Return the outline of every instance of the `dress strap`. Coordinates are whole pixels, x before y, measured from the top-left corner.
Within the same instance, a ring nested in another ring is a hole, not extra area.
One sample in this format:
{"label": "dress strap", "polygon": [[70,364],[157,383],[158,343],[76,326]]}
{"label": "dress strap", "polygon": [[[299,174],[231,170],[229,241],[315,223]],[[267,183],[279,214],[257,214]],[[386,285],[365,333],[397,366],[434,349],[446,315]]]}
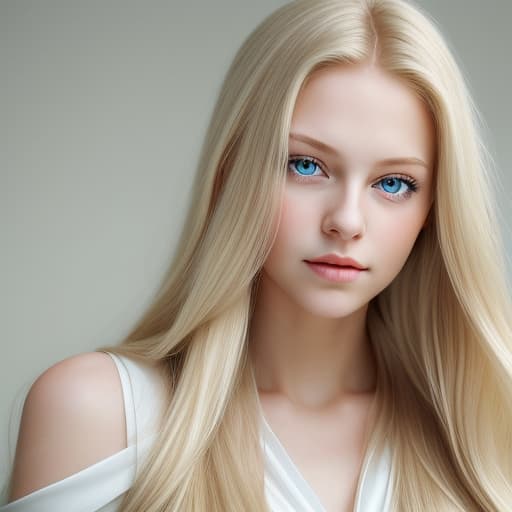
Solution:
{"label": "dress strap", "polygon": [[137,475],[147,454],[142,448],[147,439],[154,440],[159,431],[162,418],[166,408],[168,393],[168,378],[165,372],[165,367],[152,364],[126,356],[107,352],[112,358],[117,366],[122,384],[126,419],[127,446],[135,445],[137,457]]}
{"label": "dress strap", "polygon": [[136,414],[134,400],[134,396],[131,379],[127,368],[121,357],[110,352],[106,352],[113,360],[116,365],[122,385],[123,398],[126,422],[127,444],[129,446],[136,444],[137,438],[137,433]]}

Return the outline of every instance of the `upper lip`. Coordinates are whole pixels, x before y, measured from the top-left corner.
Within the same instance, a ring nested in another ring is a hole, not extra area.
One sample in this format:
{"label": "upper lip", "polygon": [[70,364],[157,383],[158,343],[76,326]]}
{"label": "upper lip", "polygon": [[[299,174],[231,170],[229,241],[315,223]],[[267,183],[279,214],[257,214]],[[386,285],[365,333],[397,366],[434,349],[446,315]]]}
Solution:
{"label": "upper lip", "polygon": [[366,267],[357,261],[349,257],[343,257],[332,253],[330,254],[324,255],[314,259],[305,261],[316,263],[325,263],[334,264],[340,266],[350,266],[362,270],[366,270]]}

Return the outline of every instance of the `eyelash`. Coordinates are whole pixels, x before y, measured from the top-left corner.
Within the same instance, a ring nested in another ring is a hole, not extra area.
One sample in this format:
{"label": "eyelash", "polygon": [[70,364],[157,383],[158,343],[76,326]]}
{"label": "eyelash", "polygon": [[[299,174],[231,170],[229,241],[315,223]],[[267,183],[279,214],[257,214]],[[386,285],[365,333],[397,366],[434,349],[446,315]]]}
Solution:
{"label": "eyelash", "polygon": [[[418,191],[419,187],[416,180],[415,180],[409,176],[400,174],[391,174],[378,180],[377,183],[380,183],[387,179],[396,179],[406,184],[408,188],[406,191],[400,194],[383,191],[386,195],[394,200],[402,201],[410,197],[414,193]],[[292,172],[296,180],[300,182],[308,182],[310,178],[316,176],[308,176],[297,174],[290,169],[291,164],[301,161],[308,161],[318,166],[321,170],[325,172],[322,163],[314,157],[298,156],[293,156],[288,159],[288,171]]]}

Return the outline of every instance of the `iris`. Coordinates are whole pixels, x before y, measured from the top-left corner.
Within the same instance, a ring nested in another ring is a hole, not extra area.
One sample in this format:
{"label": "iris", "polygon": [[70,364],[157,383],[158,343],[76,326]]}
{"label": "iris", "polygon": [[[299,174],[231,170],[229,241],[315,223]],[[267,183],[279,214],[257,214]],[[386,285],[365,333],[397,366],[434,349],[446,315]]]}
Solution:
{"label": "iris", "polygon": [[[393,177],[389,177],[391,178],[386,178],[382,180],[384,190],[387,192],[391,193],[395,193],[399,191],[401,187],[401,180],[398,179]],[[388,187],[390,188],[385,188]]]}
{"label": "iris", "polygon": [[318,165],[311,160],[305,159],[298,159],[295,164],[297,169],[299,173],[307,175],[310,175],[314,173],[315,169]]}

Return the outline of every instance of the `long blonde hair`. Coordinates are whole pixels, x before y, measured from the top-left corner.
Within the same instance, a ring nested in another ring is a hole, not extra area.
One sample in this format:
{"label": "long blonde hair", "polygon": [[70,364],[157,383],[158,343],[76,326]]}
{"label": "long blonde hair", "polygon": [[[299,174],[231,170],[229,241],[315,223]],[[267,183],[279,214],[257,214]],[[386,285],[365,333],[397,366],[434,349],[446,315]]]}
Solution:
{"label": "long blonde hair", "polygon": [[504,253],[497,224],[489,159],[479,135],[478,114],[456,63],[432,19],[402,0],[297,0],[275,11],[248,36],[228,71],[208,129],[199,162],[190,211],[171,267],[153,304],[120,345],[101,349],[167,365],[171,392],[159,435],[143,468],[123,500],[122,511],[266,511],[263,464],[259,440],[258,395],[248,355],[248,332],[259,273],[273,242],[286,175],[288,135],[296,97],[315,69],[337,63],[371,62],[406,82],[429,107],[436,126],[437,144],[434,200],[427,227],[421,232],[403,269],[391,284],[369,303],[367,327],[378,364],[375,425],[371,441],[382,447],[385,438],[392,448],[393,476],[393,511],[508,511],[512,502],[512,306],[506,285]]}

